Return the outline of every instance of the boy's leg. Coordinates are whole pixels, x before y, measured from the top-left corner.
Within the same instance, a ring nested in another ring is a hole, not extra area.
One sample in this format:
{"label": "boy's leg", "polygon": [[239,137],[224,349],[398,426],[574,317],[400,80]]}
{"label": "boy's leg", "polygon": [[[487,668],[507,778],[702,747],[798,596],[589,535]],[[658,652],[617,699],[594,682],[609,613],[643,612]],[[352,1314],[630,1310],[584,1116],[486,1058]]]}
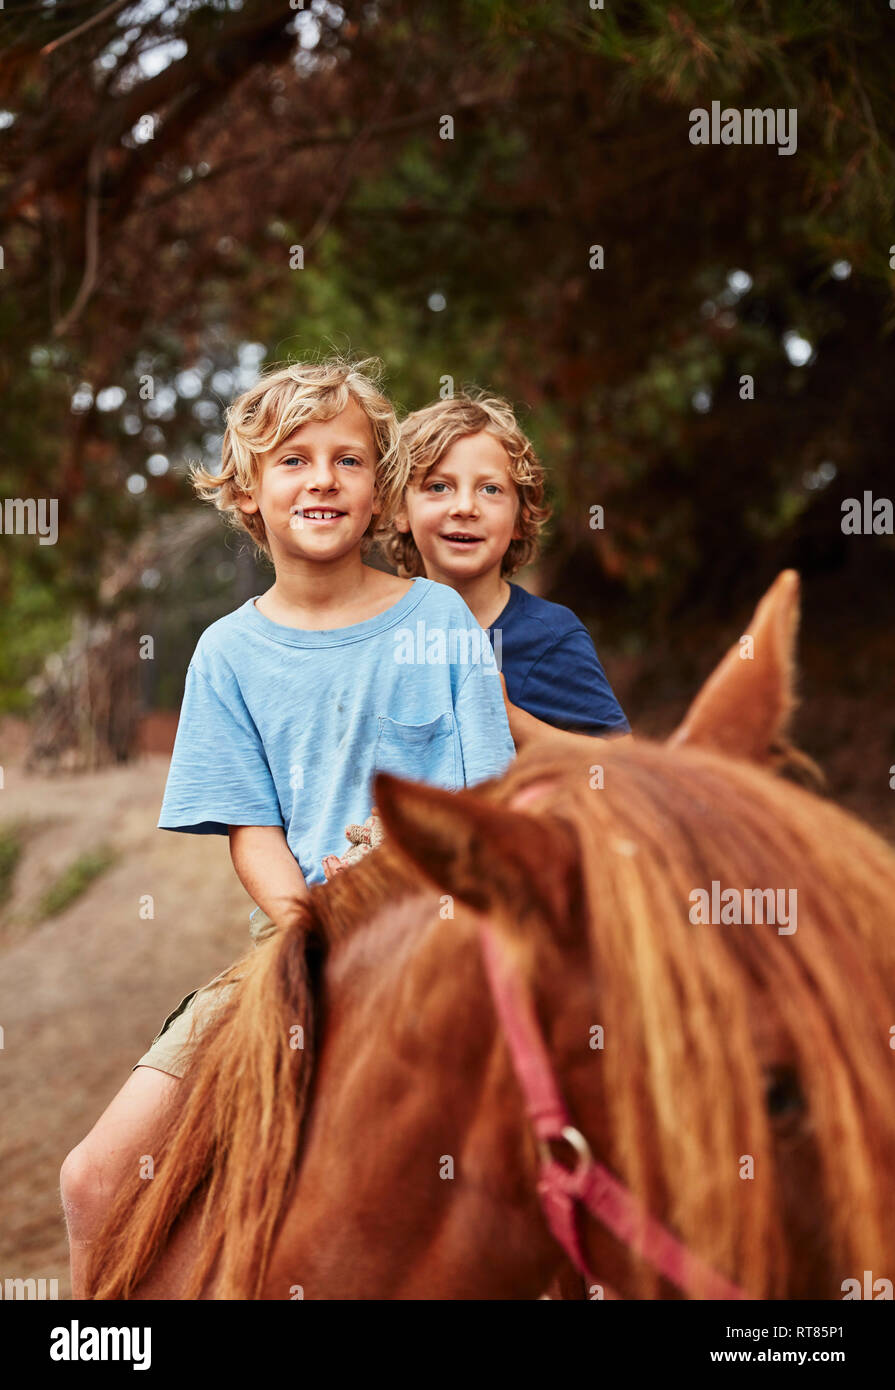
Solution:
{"label": "boy's leg", "polygon": [[[139,1059],[129,1078],[85,1138],[67,1155],[61,1170],[61,1190],[70,1243],[72,1298],[83,1298],[91,1244],[95,1240],[114,1201],[120,1183],[146,1155],[154,1158],[156,1141],[160,1137],[174,1090],[208,1021],[240,979],[228,970],[185,998],[168,1018],[147,1052]],[[142,1297],[165,1297],[162,1287],[169,1283],[168,1266],[173,1270],[183,1263],[187,1242],[180,1241],[184,1251],[177,1261],[166,1258],[147,1280],[157,1290]],[[250,930],[256,945],[276,928],[260,908]]]}
{"label": "boy's leg", "polygon": [[214,1013],[237,982],[227,970],[205,986],[185,997],[168,1018],[147,1052],[139,1060],[127,1081],[85,1138],[65,1159],[61,1173],[62,1196],[69,1236],[73,1298],[83,1298],[91,1244],[95,1240],[116,1197],[121,1180],[132,1173],[145,1155],[155,1158],[171,1100],[194,1047]]}
{"label": "boy's leg", "polygon": [[143,1155],[154,1155],[154,1144],[161,1131],[167,1110],[178,1084],[177,1077],[149,1066],[138,1065],[85,1138],[67,1155],[61,1170],[62,1197],[70,1243],[72,1293],[74,1299],[83,1299],[90,1248],[114,1201],[121,1181],[138,1166]]}

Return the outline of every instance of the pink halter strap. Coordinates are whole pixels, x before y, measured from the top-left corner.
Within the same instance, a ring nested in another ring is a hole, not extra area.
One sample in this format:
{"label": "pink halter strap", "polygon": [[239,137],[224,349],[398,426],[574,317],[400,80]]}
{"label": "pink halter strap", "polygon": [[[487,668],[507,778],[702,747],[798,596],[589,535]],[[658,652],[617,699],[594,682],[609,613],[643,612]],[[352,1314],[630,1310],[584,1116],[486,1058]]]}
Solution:
{"label": "pink halter strap", "polygon": [[[508,963],[497,936],[485,918],[480,918],[480,932],[485,968],[495,1006],[538,1144],[541,1167],[537,1190],[551,1232],[587,1282],[600,1283],[588,1265],[578,1226],[577,1207],[580,1203],[614,1235],[684,1293],[698,1292],[703,1298],[727,1300],[745,1299],[747,1294],[696,1256],[645,1210],[640,1202],[605,1166],[595,1161],[585,1138],[575,1129],[559,1090],[530,999]],[[560,1140],[574,1147],[579,1159],[573,1171],[553,1158],[548,1144]],[[618,1298],[617,1294],[603,1282],[604,1297]]]}

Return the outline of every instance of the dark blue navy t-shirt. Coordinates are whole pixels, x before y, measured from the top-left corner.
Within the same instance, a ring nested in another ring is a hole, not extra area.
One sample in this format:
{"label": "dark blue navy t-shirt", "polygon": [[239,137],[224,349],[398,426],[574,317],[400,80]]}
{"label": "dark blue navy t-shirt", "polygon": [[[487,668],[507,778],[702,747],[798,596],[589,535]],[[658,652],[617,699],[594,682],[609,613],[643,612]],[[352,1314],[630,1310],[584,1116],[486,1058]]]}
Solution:
{"label": "dark blue navy t-shirt", "polygon": [[[520,585],[510,584],[510,599],[487,631],[506,682],[509,701],[553,726],[595,736],[630,732],[630,727],[606,677],[587,629],[569,608],[532,595]],[[495,630],[500,634],[499,643],[495,642]]]}

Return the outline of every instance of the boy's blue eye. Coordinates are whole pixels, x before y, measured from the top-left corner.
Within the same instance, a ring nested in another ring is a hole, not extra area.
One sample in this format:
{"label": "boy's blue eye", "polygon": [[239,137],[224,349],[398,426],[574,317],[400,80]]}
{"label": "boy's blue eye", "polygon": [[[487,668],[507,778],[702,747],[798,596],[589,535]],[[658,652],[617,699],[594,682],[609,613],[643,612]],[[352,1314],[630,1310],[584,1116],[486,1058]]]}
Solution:
{"label": "boy's blue eye", "polygon": [[[354,456],[345,456],[338,461],[341,463],[347,463],[358,466],[362,466],[362,462]],[[303,462],[304,461],[296,456],[289,456],[280,461],[285,465],[289,465]]]}
{"label": "boy's blue eye", "polygon": [[[429,490],[433,491],[437,488],[443,488],[447,486],[444,482],[434,482],[429,485]],[[501,491],[500,490],[499,486],[495,484],[488,484],[484,485],[486,489],[490,488],[497,492]]]}

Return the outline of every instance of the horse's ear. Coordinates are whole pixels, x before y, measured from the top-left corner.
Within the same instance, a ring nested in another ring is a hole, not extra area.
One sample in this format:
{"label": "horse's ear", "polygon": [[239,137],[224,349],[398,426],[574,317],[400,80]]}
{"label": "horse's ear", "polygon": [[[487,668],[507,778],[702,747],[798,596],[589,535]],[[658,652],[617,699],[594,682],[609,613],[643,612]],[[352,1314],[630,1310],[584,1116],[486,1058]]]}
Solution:
{"label": "horse's ear", "polygon": [[762,764],[811,763],[788,744],[789,725],[795,704],[795,644],[799,619],[799,577],[794,570],[785,570],[778,577],[761,600],[744,635],[732,647],[698,693],[685,718],[668,740],[669,744],[706,747]]}
{"label": "horse's ear", "polygon": [[532,905],[544,912],[550,920],[556,920],[568,907],[568,879],[576,861],[570,832],[555,822],[510,809],[469,790],[454,792],[380,772],[374,782],[374,800],[392,846],[411,860],[423,875],[439,888],[479,912],[510,904],[515,915],[523,917]]}

